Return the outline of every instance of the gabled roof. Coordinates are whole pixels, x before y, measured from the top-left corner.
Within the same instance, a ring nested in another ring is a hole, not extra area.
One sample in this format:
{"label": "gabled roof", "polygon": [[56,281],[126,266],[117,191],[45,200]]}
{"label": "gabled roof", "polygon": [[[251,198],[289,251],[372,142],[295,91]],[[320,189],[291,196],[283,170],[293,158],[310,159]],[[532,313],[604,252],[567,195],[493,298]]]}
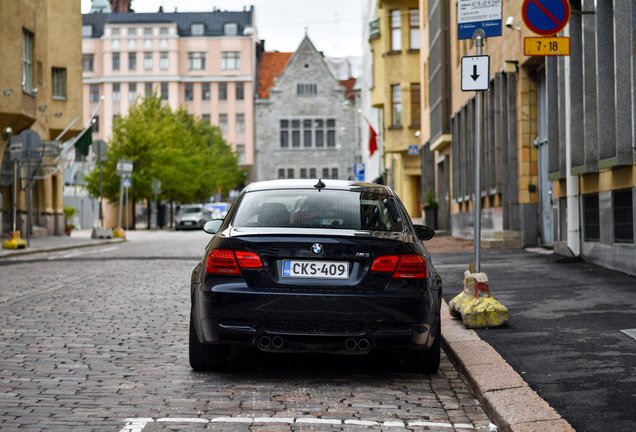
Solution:
{"label": "gabled roof", "polygon": [[225,23],[238,23],[238,35],[243,35],[244,27],[253,26],[253,9],[235,12],[231,11],[196,12],[174,13],[165,13],[161,12],[155,13],[114,13],[106,14],[100,13],[82,14],[83,25],[93,25],[92,38],[102,37],[105,24],[144,24],[167,23],[176,23],[179,36],[191,36],[191,24],[204,24],[204,31],[203,36],[225,36],[224,27]]}
{"label": "gabled roof", "polygon": [[263,52],[259,65],[258,72],[258,99],[269,99],[269,90],[274,84],[275,77],[279,76],[287,64],[293,53],[285,52]]}

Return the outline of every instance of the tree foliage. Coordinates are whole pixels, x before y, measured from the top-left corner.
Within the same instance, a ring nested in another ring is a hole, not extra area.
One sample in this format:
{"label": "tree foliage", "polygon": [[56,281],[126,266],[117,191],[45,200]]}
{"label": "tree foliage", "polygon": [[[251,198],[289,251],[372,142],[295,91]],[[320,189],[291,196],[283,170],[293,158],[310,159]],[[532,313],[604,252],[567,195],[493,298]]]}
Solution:
{"label": "tree foliage", "polygon": [[[118,118],[113,124],[113,134],[106,153],[108,160],[102,163],[102,180],[104,197],[114,203],[119,200],[120,181],[116,168],[118,159],[127,159],[133,161],[132,185],[129,190],[129,197],[133,200],[141,200],[153,197],[151,185],[153,181],[160,180],[162,184],[160,198],[184,203],[205,201],[221,189],[222,195],[237,187],[244,177],[238,166],[237,156],[223,138],[218,128],[190,114],[182,107],[173,112],[169,106],[163,103],[158,95],[143,98],[130,108],[127,116]],[[99,169],[94,169],[86,178],[88,191],[93,196],[99,196]]]}

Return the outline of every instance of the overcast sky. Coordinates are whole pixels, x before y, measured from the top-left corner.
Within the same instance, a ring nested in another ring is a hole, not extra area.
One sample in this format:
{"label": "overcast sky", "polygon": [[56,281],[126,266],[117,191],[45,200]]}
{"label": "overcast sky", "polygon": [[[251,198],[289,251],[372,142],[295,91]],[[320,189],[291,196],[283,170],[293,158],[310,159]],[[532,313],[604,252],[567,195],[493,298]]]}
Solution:
{"label": "overcast sky", "polygon": [[[317,49],[330,57],[358,56],[362,55],[362,30],[364,11],[367,0],[213,0],[132,0],[132,8],[137,12],[157,12],[160,5],[165,12],[174,12],[175,8],[180,12],[198,12],[211,11],[215,7],[221,10],[240,11],[253,5],[255,9],[256,23],[259,38],[265,40],[266,51],[294,52],[302,40],[306,31]],[[91,4],[91,0],[81,0],[82,13],[89,13]]]}

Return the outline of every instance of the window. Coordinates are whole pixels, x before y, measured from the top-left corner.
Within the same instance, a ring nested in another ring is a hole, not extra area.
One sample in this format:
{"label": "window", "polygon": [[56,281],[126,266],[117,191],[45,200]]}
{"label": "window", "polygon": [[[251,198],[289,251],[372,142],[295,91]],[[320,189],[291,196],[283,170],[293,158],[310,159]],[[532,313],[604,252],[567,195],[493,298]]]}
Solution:
{"label": "window", "polygon": [[280,120],[280,147],[283,148],[289,148],[289,121],[287,120]]}
{"label": "window", "polygon": [[168,33],[168,28],[166,27],[162,27],[160,30],[160,35],[167,35]]}
{"label": "window", "polygon": [[33,90],[33,33],[23,29],[22,71],[22,88],[24,92],[31,94]]}
{"label": "window", "polygon": [[236,130],[237,132],[241,132],[245,131],[245,115],[243,114],[236,114]]}
{"label": "window", "polygon": [[300,148],[300,120],[296,119],[291,120],[292,138],[292,147],[295,148]]}
{"label": "window", "polygon": [[409,48],[412,50],[420,50],[420,41],[419,18],[419,9],[409,9],[409,28],[410,32],[409,37],[410,37],[409,44]]}
{"label": "window", "polygon": [[324,120],[320,119],[316,119],[314,122],[315,130],[315,146],[316,148],[320,148],[324,147]]}
{"label": "window", "polygon": [[147,36],[152,36],[152,28],[144,28],[144,35]]}
{"label": "window", "polygon": [[583,195],[584,229],[584,241],[600,241],[600,228],[599,205],[599,198],[598,194]]}
{"label": "window", "polygon": [[136,70],[136,53],[134,52],[129,52],[128,55],[128,69],[131,71]]}
{"label": "window", "polygon": [[136,28],[129,28],[128,31],[128,35],[131,36],[136,36]]}
{"label": "window", "polygon": [[120,83],[113,83],[112,92],[112,98],[113,102],[118,102],[121,100],[121,96]]}
{"label": "window", "polygon": [[144,86],[144,93],[146,97],[152,96],[153,91],[152,90],[152,83],[145,83]]}
{"label": "window", "polygon": [[185,83],[184,90],[184,97],[185,101],[192,101],[193,99],[193,84],[191,83]]}
{"label": "window", "polygon": [[329,179],[329,168],[323,168],[322,171],[322,178],[325,179]]}
{"label": "window", "polygon": [[168,83],[164,82],[162,82],[160,86],[161,94],[161,100],[165,100],[164,101],[168,100],[169,96],[169,90]]}
{"label": "window", "polygon": [[113,28],[112,31],[112,36],[119,36],[120,34],[120,29],[118,28]]}
{"label": "window", "polygon": [[399,9],[390,11],[391,37],[391,51],[401,51],[401,13]]}
{"label": "window", "polygon": [[202,114],[201,119],[202,117],[202,121],[203,121],[207,124],[209,124],[211,120],[211,118],[210,114]]}
{"label": "window", "polygon": [[224,27],[224,31],[226,35],[237,35],[238,31],[238,24],[236,23],[225,23]]}
{"label": "window", "polygon": [[90,84],[89,91],[89,100],[91,103],[95,103],[99,101],[99,85],[97,84]]}
{"label": "window", "polygon": [[402,124],[402,118],[401,120],[402,110],[402,106],[401,102],[402,102],[401,90],[400,85],[391,85],[392,110],[392,126],[398,126]]}
{"label": "window", "polygon": [[420,92],[421,88],[419,83],[412,83],[411,86],[411,126],[420,126],[421,122],[421,113],[420,96]]}
{"label": "window", "polygon": [[206,53],[202,52],[189,52],[187,58],[187,70],[206,70]]}
{"label": "window", "polygon": [[119,71],[120,69],[120,53],[118,52],[113,52],[112,55],[112,70],[115,71]]}
{"label": "window", "polygon": [[218,86],[219,92],[219,100],[227,100],[227,83],[219,83],[219,88]]}
{"label": "window", "polygon": [[297,84],[297,95],[300,96],[313,96],[317,95],[317,84]]}
{"label": "window", "polygon": [[327,119],[326,124],[327,122],[327,147],[329,147],[333,148],[336,146],[335,131],[335,126],[336,122],[335,119]]}
{"label": "window", "polygon": [[278,179],[284,179],[285,177],[285,169],[281,168],[279,169],[278,170]]}
{"label": "window", "polygon": [[136,100],[137,96],[137,87],[136,83],[129,83],[128,86],[128,99],[130,102],[134,102]]}
{"label": "window", "polygon": [[633,206],[632,189],[613,191],[613,208],[614,230],[614,241],[617,243],[634,243],[634,231]]}
{"label": "window", "polygon": [[316,178],[316,168],[310,168],[309,173],[309,178]]}
{"label": "window", "polygon": [[92,36],[92,25],[83,25],[82,28],[82,37],[87,37],[87,38]]}
{"label": "window", "polygon": [[196,36],[203,35],[205,27],[203,23],[195,23],[191,25],[191,35]]}
{"label": "window", "polygon": [[66,68],[60,68],[52,67],[52,99],[58,99],[66,100],[67,96],[66,81]]}
{"label": "window", "polygon": [[237,82],[235,85],[235,90],[236,100],[243,100],[244,98],[244,83],[241,82]]}
{"label": "window", "polygon": [[288,168],[287,171],[287,178],[289,179],[293,179],[294,177],[294,169],[292,168]]}
{"label": "window", "polygon": [[83,54],[83,72],[93,72],[94,70],[94,54]]}
{"label": "window", "polygon": [[221,52],[221,70],[239,70],[241,66],[240,57],[240,52],[229,51],[227,52]]}
{"label": "window", "polygon": [[310,119],[304,119],[303,122],[303,146],[306,147],[312,147],[312,120]]}
{"label": "window", "polygon": [[307,179],[307,169],[305,168],[301,168],[300,171],[300,178],[303,179]]}
{"label": "window", "polygon": [[226,133],[228,130],[228,118],[227,114],[219,114],[219,126],[222,132]]}
{"label": "window", "polygon": [[167,70],[169,67],[169,59],[168,52],[161,52],[160,55],[160,70]]}
{"label": "window", "polygon": [[238,159],[238,163],[240,164],[244,164],[246,161],[245,149],[245,145],[237,145],[236,147],[236,151]]}
{"label": "window", "polygon": [[332,168],[331,171],[331,179],[338,179],[339,175],[338,170],[338,168]]}
{"label": "window", "polygon": [[210,99],[210,83],[202,83],[201,86],[201,99],[204,101],[209,101]]}
{"label": "window", "polygon": [[153,66],[153,57],[152,52],[145,52],[144,55],[144,70],[152,70]]}

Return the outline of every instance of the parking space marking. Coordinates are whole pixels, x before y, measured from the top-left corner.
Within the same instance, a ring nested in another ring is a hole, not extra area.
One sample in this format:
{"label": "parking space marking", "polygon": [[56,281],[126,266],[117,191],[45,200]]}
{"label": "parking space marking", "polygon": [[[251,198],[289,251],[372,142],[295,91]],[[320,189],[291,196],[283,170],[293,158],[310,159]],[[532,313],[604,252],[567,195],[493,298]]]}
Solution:
{"label": "parking space marking", "polygon": [[424,427],[458,429],[475,429],[474,425],[462,423],[455,424],[442,422],[416,421],[398,421],[394,420],[386,421],[371,421],[350,419],[346,420],[311,417],[301,417],[297,418],[285,417],[232,417],[225,416],[221,417],[214,417],[209,419],[196,417],[194,418],[161,418],[157,419],[147,418],[125,418],[126,424],[119,432],[142,432],[146,425],[152,422],[175,423],[239,423],[241,424],[264,423],[302,424],[331,426],[346,425],[365,426],[369,427],[374,426],[378,426],[387,428]]}

